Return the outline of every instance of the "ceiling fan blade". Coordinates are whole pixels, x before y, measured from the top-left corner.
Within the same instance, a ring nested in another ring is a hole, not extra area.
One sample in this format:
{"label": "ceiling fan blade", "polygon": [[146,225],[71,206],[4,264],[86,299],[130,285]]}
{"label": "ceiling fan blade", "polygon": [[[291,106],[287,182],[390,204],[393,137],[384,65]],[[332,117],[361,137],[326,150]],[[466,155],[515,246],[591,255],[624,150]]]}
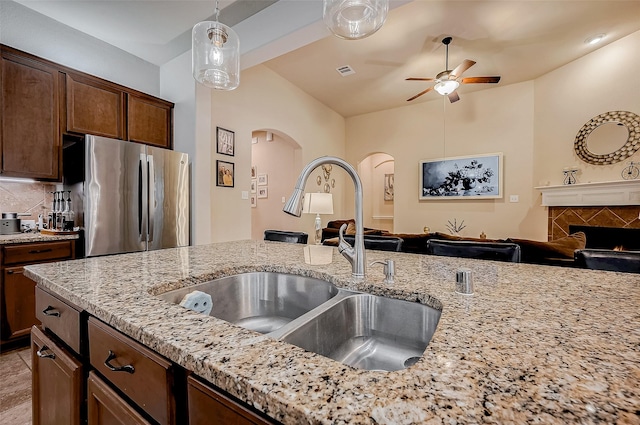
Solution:
{"label": "ceiling fan blade", "polygon": [[427,93],[432,90],[433,90],[433,87],[429,87],[429,88],[408,99],[407,100],[407,101],[411,101]]}
{"label": "ceiling fan blade", "polygon": [[459,101],[460,99],[459,95],[458,95],[456,90],[448,95],[448,97],[450,101],[450,103],[453,103]]}
{"label": "ceiling fan blade", "polygon": [[455,68],[450,74],[450,78],[452,79],[460,77],[463,73],[476,63],[476,62],[471,60],[465,59],[462,63]]}
{"label": "ceiling fan blade", "polygon": [[434,81],[434,79],[432,78],[422,78],[414,77],[410,77],[405,79],[408,81]]}
{"label": "ceiling fan blade", "polygon": [[461,83],[464,84],[485,83],[498,83],[502,77],[498,76],[487,76],[485,77],[468,77],[461,79]]}

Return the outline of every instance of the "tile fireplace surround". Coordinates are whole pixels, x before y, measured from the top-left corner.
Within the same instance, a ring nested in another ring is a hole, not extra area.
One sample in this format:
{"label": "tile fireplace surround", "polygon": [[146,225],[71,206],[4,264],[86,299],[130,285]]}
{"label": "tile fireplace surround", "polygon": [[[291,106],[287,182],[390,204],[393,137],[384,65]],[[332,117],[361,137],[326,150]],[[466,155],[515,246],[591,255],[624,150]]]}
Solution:
{"label": "tile fireplace surround", "polygon": [[577,184],[573,185],[547,186],[536,187],[542,194],[542,206],[548,206],[548,240],[555,240],[569,235],[569,225],[640,229],[640,180],[623,180],[617,181]]}
{"label": "tile fireplace surround", "polygon": [[548,213],[548,236],[549,240],[554,240],[569,235],[569,225],[599,226],[606,227],[631,228],[640,229],[640,206],[588,206],[574,207],[550,206]]}

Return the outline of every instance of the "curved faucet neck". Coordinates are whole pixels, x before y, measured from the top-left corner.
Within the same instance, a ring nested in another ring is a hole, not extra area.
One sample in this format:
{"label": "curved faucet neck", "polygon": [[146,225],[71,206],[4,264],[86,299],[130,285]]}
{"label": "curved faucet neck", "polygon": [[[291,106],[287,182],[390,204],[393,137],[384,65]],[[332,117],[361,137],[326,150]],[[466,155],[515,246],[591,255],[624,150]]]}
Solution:
{"label": "curved faucet neck", "polygon": [[283,210],[288,213],[300,217],[302,210],[302,195],[307,181],[313,170],[322,165],[326,164],[330,164],[338,166],[345,170],[352,180],[355,187],[355,224],[356,230],[353,250],[351,253],[346,251],[342,254],[352,263],[352,276],[358,278],[363,278],[365,274],[365,257],[364,242],[363,219],[363,194],[362,183],[354,167],[341,158],[329,156],[325,156],[316,159],[307,164],[301,172],[299,176],[292,196],[286,204]]}

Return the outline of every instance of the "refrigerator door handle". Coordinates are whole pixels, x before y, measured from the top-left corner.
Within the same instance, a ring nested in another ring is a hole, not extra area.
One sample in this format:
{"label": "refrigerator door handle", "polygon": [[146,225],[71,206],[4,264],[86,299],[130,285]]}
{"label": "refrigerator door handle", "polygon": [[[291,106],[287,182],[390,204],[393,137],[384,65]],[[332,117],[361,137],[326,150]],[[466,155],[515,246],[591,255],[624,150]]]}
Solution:
{"label": "refrigerator door handle", "polygon": [[139,196],[138,209],[139,237],[140,242],[147,241],[147,230],[148,208],[148,174],[147,155],[143,153],[140,153],[139,170],[139,185],[138,192]]}
{"label": "refrigerator door handle", "polygon": [[149,167],[148,195],[148,216],[149,222],[148,241],[153,242],[154,229],[155,225],[155,212],[156,208],[155,193],[156,188],[155,181],[155,171],[153,155],[149,154],[147,155]]}

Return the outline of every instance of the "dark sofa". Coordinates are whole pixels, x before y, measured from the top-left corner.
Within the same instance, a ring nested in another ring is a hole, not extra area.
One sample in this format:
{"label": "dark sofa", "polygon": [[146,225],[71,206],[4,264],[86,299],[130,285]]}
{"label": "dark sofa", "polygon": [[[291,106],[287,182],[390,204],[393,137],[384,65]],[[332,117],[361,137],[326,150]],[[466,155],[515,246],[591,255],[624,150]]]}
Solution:
{"label": "dark sofa", "polygon": [[[365,228],[365,242],[368,235],[377,235],[402,238],[401,252],[420,254],[428,254],[427,241],[431,239],[457,241],[468,241],[502,243],[514,243],[520,246],[521,262],[527,263],[575,267],[574,256],[574,251],[586,248],[586,235],[582,232],[578,232],[563,238],[547,242],[513,238],[505,239],[486,239],[463,237],[438,232],[432,233],[417,234],[391,233],[384,230]],[[329,222],[322,232],[322,240],[325,245],[337,246],[338,230],[343,223],[348,225],[346,234],[352,234],[356,232],[353,220],[335,220]]]}

